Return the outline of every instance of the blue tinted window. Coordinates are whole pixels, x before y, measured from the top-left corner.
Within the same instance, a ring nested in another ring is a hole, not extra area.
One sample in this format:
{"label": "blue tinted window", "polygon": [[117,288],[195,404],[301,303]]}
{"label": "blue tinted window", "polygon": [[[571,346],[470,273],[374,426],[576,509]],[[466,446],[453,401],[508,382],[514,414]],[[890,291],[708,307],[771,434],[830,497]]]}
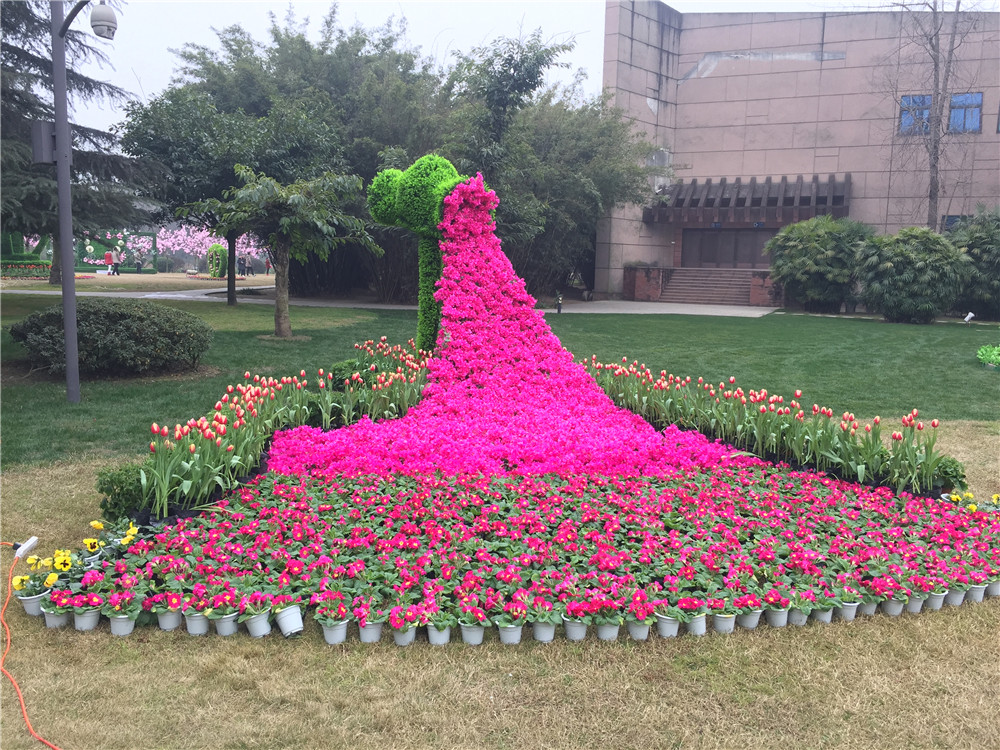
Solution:
{"label": "blue tinted window", "polygon": [[901,98],[900,133],[905,134],[922,134],[928,132],[931,100],[931,95],[908,95]]}
{"label": "blue tinted window", "polygon": [[952,94],[949,118],[949,132],[981,132],[981,114],[983,97],[982,93]]}

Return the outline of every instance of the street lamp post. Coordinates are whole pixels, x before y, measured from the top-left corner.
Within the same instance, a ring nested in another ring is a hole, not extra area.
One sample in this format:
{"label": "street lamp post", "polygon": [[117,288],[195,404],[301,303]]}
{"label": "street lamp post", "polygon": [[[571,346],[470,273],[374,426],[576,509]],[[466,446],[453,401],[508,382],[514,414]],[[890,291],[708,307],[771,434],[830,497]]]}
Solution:
{"label": "street lamp post", "polygon": [[[71,197],[71,170],[72,144],[68,113],[68,108],[65,36],[71,23],[90,0],[80,0],[63,20],[63,1],[52,0],[50,4],[52,45],[55,153],[57,181],[59,254],[62,270],[62,300],[65,343],[67,399],[70,403],[79,403],[81,399],[75,289],[75,261],[73,247],[73,227]],[[102,38],[113,39],[117,25],[113,11],[102,1],[92,15],[91,22],[95,33]]]}

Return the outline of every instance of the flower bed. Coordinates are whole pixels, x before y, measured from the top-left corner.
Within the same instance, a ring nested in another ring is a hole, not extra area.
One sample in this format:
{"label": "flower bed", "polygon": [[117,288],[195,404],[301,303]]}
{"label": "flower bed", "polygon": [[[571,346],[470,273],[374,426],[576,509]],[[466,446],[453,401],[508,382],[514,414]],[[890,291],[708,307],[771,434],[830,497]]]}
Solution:
{"label": "flower bed", "polygon": [[[641,417],[617,407],[552,334],[499,247],[490,212],[497,202],[478,177],[460,185],[445,200],[441,247],[444,271],[436,295],[442,306],[441,329],[421,401],[399,419],[360,422],[334,431],[302,426],[274,434],[267,474],[241,487],[204,515],[146,533],[123,528],[109,538],[126,551],[87,574],[72,555],[62,555],[52,602],[112,603],[130,610],[140,598],[145,611],[177,610],[211,616],[238,611],[245,620],[273,611],[316,606],[317,620],[330,625],[349,609],[361,627],[385,622],[402,633],[420,625],[551,623],[559,618],[609,627],[624,621],[649,624],[654,612],[695,623],[705,611],[724,616],[792,606],[802,614],[856,602],[919,600],[948,588],[958,591],[1000,582],[1000,514],[959,503],[864,486],[774,466],[692,431],[656,430]],[[190,433],[232,455],[253,455],[257,447],[222,449],[221,437],[235,438],[248,414],[281,409],[291,424],[308,412],[303,379],[271,384],[249,383],[216,404],[216,415],[232,410],[235,420],[213,419],[176,430],[170,452],[151,447],[167,464],[188,452],[178,448]],[[278,385],[291,393],[277,404]],[[415,385],[399,368],[403,387]]]}

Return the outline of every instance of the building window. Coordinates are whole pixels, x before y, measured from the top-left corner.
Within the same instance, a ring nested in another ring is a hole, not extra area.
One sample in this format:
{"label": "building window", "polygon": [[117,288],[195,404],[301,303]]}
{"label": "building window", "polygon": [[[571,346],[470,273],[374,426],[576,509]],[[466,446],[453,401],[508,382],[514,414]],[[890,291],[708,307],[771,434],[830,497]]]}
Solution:
{"label": "building window", "polygon": [[901,97],[900,133],[905,135],[918,134],[926,134],[929,130],[931,95],[910,95]]}
{"label": "building window", "polygon": [[981,132],[981,116],[983,97],[983,93],[952,94],[948,131],[955,133],[969,132],[974,133]]}
{"label": "building window", "polygon": [[970,218],[968,215],[943,215],[941,225],[943,227],[943,231],[948,231],[950,230],[963,219]]}

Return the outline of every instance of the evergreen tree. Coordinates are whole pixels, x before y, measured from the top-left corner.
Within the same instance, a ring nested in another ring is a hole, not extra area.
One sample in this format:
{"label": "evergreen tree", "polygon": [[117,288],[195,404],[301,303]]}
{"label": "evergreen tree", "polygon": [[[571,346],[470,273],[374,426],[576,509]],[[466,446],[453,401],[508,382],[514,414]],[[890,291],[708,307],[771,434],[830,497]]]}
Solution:
{"label": "evergreen tree", "polygon": [[[0,226],[3,232],[50,235],[57,229],[57,189],[54,166],[32,164],[31,121],[53,119],[50,7],[44,0],[27,0],[23,2],[5,2],[0,13],[0,211]],[[74,231],[105,229],[112,226],[138,225],[147,221],[149,214],[136,203],[136,190],[149,175],[135,160],[115,153],[117,141],[115,134],[73,124],[73,207]],[[77,102],[127,99],[125,90],[80,74],[71,67],[90,60],[107,63],[106,55],[95,45],[96,36],[71,28],[66,35],[68,97]],[[55,263],[50,283],[61,283],[60,268]]]}

